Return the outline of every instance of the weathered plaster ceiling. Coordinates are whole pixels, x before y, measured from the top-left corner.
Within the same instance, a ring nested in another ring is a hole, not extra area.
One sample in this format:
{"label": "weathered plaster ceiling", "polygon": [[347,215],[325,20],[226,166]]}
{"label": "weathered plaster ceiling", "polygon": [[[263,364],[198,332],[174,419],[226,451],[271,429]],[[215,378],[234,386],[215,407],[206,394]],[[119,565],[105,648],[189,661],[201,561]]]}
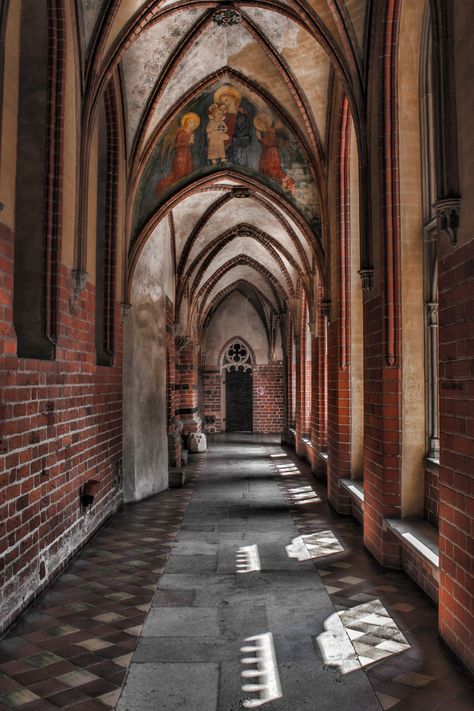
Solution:
{"label": "weathered plaster ceiling", "polygon": [[[313,283],[312,269],[324,259],[321,237],[327,200],[327,134],[332,110],[333,75],[348,87],[352,100],[362,93],[365,26],[371,0],[239,0],[227,2],[199,0],[113,0],[101,5],[101,0],[83,0],[84,26],[88,42],[100,12],[108,12],[103,35],[95,45],[90,70],[97,76],[121,66],[125,126],[128,150],[131,256],[160,222],[166,224],[176,266],[176,318],[195,318],[193,328],[216,310],[219,299],[238,289],[270,323],[273,314],[291,309],[300,286],[310,291]],[[233,199],[231,191],[251,190],[245,199]],[[228,25],[216,13],[219,8],[227,13]]]}
{"label": "weathered plaster ceiling", "polygon": [[123,59],[123,70],[126,94],[128,123],[127,128],[129,144],[131,145],[147,102],[171,54],[199,16],[200,12],[196,7],[192,9],[166,16],[161,22],[151,26],[148,30],[141,34],[125,53]]}

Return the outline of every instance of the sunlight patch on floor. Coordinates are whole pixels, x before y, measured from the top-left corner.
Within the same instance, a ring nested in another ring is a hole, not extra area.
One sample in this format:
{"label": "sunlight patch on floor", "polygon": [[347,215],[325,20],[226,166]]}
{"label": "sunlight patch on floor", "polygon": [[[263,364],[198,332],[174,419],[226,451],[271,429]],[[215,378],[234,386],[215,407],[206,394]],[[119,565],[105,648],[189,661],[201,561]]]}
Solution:
{"label": "sunlight patch on floor", "polygon": [[304,486],[300,487],[295,487],[288,490],[290,501],[292,505],[302,505],[310,503],[316,503],[321,501],[320,497],[316,493],[311,486]]}
{"label": "sunlight patch on floor", "polygon": [[244,639],[245,644],[240,651],[248,656],[241,658],[241,663],[247,667],[241,672],[242,682],[242,692],[254,694],[254,698],[246,699],[243,703],[244,708],[253,709],[282,697],[282,693],[273,641],[273,634],[269,632]]}
{"label": "sunlight patch on floor", "polygon": [[244,546],[239,548],[236,554],[236,565],[237,573],[244,573],[257,572],[261,570],[261,564],[257,545],[250,545],[248,546]]}
{"label": "sunlight patch on floor", "polygon": [[374,600],[333,614],[326,619],[324,623],[325,631],[316,638],[325,662],[329,666],[337,667],[344,674],[373,664],[387,657],[407,650],[411,647],[393,619],[379,600]]}
{"label": "sunlight patch on floor", "polygon": [[300,561],[316,558],[343,552],[344,548],[332,531],[328,530],[305,535],[294,538],[290,544],[286,546],[287,555],[291,558],[295,558]]}

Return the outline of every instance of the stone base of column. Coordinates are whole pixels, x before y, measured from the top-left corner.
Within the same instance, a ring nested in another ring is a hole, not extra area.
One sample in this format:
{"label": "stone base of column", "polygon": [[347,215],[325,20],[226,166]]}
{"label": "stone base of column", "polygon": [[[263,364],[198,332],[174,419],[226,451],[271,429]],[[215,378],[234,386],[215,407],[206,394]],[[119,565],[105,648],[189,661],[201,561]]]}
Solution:
{"label": "stone base of column", "polygon": [[174,431],[169,433],[168,434],[168,463],[169,467],[181,467],[182,451],[182,444],[180,432]]}

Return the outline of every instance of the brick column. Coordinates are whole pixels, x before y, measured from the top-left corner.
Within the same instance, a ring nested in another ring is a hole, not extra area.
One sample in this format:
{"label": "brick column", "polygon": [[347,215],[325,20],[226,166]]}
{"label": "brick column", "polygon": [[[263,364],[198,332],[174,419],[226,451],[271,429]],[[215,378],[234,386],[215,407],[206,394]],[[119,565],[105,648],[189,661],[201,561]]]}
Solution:
{"label": "brick column", "polygon": [[439,295],[440,421],[439,518],[440,569],[439,624],[442,637],[470,669],[474,670],[474,476],[473,460],[474,454],[474,367],[472,358],[474,339],[474,239],[448,253],[439,263]]}
{"label": "brick column", "polygon": [[342,365],[340,358],[340,345],[341,325],[340,318],[336,318],[328,324],[328,419],[327,423],[328,461],[328,496],[329,500],[339,513],[351,514],[350,496],[339,485],[339,478],[351,478],[351,422],[350,399],[351,395],[350,368],[348,364]]}
{"label": "brick column", "polygon": [[204,365],[202,369],[203,389],[203,402],[204,430],[208,433],[214,433],[223,431],[222,410],[222,381],[223,375],[219,367],[213,367]]}
{"label": "brick column", "polygon": [[326,425],[326,320],[322,308],[322,290],[321,287],[318,291],[318,302],[316,306],[316,315],[315,336],[312,341],[312,360],[313,364],[312,379],[312,392],[311,435],[311,441],[314,452],[314,460],[311,464],[312,472],[321,477],[326,476],[326,460],[320,455],[326,452],[327,444]]}
{"label": "brick column", "polygon": [[296,354],[295,361],[295,384],[296,405],[295,412],[295,425],[296,435],[295,450],[298,456],[304,456],[306,452],[302,444],[302,438],[304,423],[304,404],[305,382],[305,367],[304,344],[304,336],[299,333],[295,338],[295,348]]}
{"label": "brick column", "polygon": [[350,151],[351,129],[349,106],[347,98],[343,96],[338,136],[336,185],[337,191],[337,210],[334,229],[337,238],[333,242],[332,260],[335,264],[331,294],[332,299],[331,318],[328,324],[328,495],[331,504],[341,513],[351,514],[351,503],[349,495],[339,484],[340,478],[351,478],[351,406],[350,345],[350,266],[351,262],[350,245]]}
{"label": "brick column", "polygon": [[176,467],[181,465],[181,434],[178,427],[178,393],[176,389],[176,353],[174,329],[174,307],[168,296],[166,299],[166,340],[167,378],[166,397],[167,419],[168,447],[168,462],[170,467]]}
{"label": "brick column", "polygon": [[179,417],[183,425],[183,434],[187,434],[201,431],[201,419],[199,413],[199,394],[198,390],[199,384],[199,357],[197,349],[193,340],[187,337],[178,337],[177,344],[178,348],[176,370],[176,384],[179,390]]}
{"label": "brick column", "polygon": [[370,148],[374,168],[370,185],[371,194],[365,197],[379,208],[372,211],[372,244],[376,266],[373,286],[369,270],[363,266],[361,274],[365,280],[364,321],[364,543],[380,563],[388,567],[401,567],[401,556],[399,542],[384,526],[384,518],[399,518],[401,511],[401,458],[402,452],[401,399],[400,252],[399,175],[397,80],[398,35],[401,1],[397,0],[389,0],[380,7],[380,30],[374,54],[378,59],[374,67],[380,80],[373,93],[370,110],[371,130],[374,139]]}

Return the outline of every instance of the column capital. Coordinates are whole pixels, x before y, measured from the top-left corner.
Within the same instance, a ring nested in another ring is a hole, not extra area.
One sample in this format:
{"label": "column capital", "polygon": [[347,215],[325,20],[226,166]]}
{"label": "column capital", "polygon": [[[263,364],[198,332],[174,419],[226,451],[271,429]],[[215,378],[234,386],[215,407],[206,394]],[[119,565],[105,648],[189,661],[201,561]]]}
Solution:
{"label": "column capital", "polygon": [[457,244],[457,237],[460,224],[460,219],[461,197],[451,197],[436,201],[433,206],[435,210],[437,218],[438,232],[446,234],[449,238],[451,243],[453,246]]}

